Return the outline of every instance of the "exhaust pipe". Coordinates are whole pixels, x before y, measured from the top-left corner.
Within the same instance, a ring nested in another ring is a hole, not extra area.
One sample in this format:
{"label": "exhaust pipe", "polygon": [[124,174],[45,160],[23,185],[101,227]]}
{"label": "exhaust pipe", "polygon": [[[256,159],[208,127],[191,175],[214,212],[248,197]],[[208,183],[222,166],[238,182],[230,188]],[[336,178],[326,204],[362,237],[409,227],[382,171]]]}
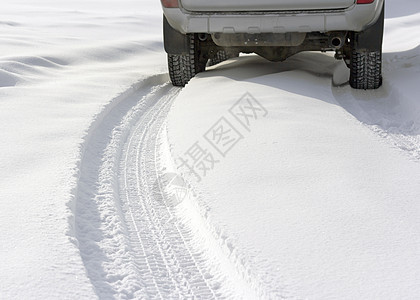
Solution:
{"label": "exhaust pipe", "polygon": [[208,35],[205,33],[199,33],[198,35],[198,39],[203,42],[207,40]]}
{"label": "exhaust pipe", "polygon": [[331,36],[329,40],[329,43],[330,47],[336,50],[342,48],[344,44],[344,39],[340,36]]}

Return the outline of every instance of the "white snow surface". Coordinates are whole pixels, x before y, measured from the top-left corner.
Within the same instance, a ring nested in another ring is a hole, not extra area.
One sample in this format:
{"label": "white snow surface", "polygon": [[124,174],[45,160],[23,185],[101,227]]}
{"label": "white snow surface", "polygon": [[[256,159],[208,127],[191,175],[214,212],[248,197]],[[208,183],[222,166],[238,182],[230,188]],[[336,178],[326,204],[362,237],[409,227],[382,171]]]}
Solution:
{"label": "white snow surface", "polygon": [[91,124],[109,104],[118,101],[117,97],[139,81],[152,75],[166,73],[165,56],[162,49],[160,4],[156,1],[10,1],[6,0],[1,3],[0,24],[0,115],[1,129],[0,160],[1,171],[0,188],[1,209],[0,214],[0,299],[93,299],[96,294],[86,272],[75,237],[74,219],[76,190],[81,157]]}
{"label": "white snow surface", "polygon": [[[420,299],[420,37],[420,4],[415,0],[387,0],[383,63],[384,84],[378,91],[354,91],[346,84],[348,69],[329,54],[301,53],[281,63],[271,63],[253,55],[244,55],[210,68],[181,89],[169,86],[161,31],[162,15],[159,1],[134,0],[22,1],[3,0],[0,15],[0,229],[0,299],[147,299],[151,298],[310,299]],[[168,208],[156,199],[154,183],[161,174],[176,172],[187,178],[189,194],[178,205]],[[218,162],[205,175],[198,169],[201,180],[179,165],[194,145],[199,145]],[[220,120],[228,122],[242,138],[222,156],[208,141]],[[245,94],[258,109],[248,117],[249,126],[244,126],[229,112]]]}

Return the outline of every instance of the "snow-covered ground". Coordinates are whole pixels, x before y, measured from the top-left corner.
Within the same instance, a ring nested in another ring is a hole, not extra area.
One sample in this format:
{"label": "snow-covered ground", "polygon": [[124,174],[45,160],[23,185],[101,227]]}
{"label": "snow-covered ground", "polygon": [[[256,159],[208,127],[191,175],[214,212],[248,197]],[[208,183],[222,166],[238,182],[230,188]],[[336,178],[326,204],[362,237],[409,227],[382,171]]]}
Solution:
{"label": "snow-covered ground", "polygon": [[173,88],[167,81],[166,60],[161,41],[161,12],[158,0],[18,1],[4,0],[0,14],[0,246],[0,299],[131,299],[168,298],[405,299],[420,299],[420,88],[420,4],[414,0],[387,0],[384,52],[384,86],[376,91],[353,91],[348,85],[338,86],[348,74],[347,68],[325,53],[301,53],[282,63],[271,63],[251,54],[225,62],[194,78],[184,89]]}

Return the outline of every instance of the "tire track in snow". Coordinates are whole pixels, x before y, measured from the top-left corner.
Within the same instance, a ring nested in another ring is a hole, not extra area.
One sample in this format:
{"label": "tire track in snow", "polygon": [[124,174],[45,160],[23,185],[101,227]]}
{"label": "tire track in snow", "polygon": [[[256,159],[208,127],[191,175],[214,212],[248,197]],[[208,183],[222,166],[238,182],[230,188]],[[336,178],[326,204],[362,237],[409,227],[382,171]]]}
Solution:
{"label": "tire track in snow", "polygon": [[[146,263],[148,271],[159,274],[160,282],[154,277],[154,284],[163,286],[169,297],[190,296],[201,298],[213,298],[217,297],[199,268],[195,259],[190,252],[183,236],[176,224],[165,222],[175,218],[163,203],[154,202],[152,188],[157,178],[154,174],[156,157],[154,151],[156,139],[155,135],[150,136],[149,132],[157,133],[159,124],[158,120],[162,110],[167,110],[164,106],[145,115],[132,134],[129,140],[122,168],[123,175],[122,184],[122,189],[125,195],[121,197],[126,199],[126,203],[131,216],[130,220],[136,229],[135,242],[140,244],[146,256]],[[195,276],[195,284],[201,285],[198,293],[192,288],[189,282]],[[147,252],[144,248],[150,248]],[[152,297],[153,293],[148,295]]]}
{"label": "tire track in snow", "polygon": [[130,129],[135,123],[137,119],[153,106],[158,97],[153,89],[167,81],[167,75],[158,75],[146,79],[133,87],[112,101],[98,116],[89,129],[83,145],[76,198],[74,227],[77,241],[87,274],[100,298],[111,298],[118,295],[119,298],[133,298],[133,292],[144,287],[132,283],[138,275],[135,268],[133,254],[128,238],[128,229],[124,221],[124,216],[118,196],[118,171],[122,148],[130,133]]}
{"label": "tire track in snow", "polygon": [[[254,291],[248,287],[243,278],[236,270],[232,262],[219,247],[221,243],[205,226],[199,211],[190,208],[186,209],[170,208],[155,199],[153,187],[157,178],[161,175],[158,167],[160,140],[159,135],[171,104],[180,90],[169,86],[166,75],[158,75],[145,80],[114,100],[98,117],[89,130],[83,146],[78,185],[76,192],[75,214],[74,225],[77,244],[89,278],[99,298],[138,299],[189,299],[244,298],[246,294],[251,298]],[[200,230],[195,229],[197,222],[191,222],[191,219],[199,220]]]}

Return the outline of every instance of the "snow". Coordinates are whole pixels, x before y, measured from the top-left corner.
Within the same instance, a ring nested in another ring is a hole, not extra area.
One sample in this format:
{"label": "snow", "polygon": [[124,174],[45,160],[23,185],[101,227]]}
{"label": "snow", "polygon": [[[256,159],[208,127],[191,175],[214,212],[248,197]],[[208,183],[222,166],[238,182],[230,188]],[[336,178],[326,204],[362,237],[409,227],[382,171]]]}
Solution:
{"label": "snow", "polygon": [[1,130],[0,158],[1,174],[0,251],[0,299],[54,298],[93,299],[95,294],[82,262],[73,227],[76,184],[84,138],[90,125],[103,108],[138,81],[150,75],[166,72],[161,43],[160,3],[146,3],[139,1],[59,1],[2,1],[0,45],[0,110]]}
{"label": "snow", "polygon": [[[0,179],[0,299],[184,298],[194,296],[208,298],[365,299],[414,299],[420,297],[420,204],[420,103],[418,97],[418,82],[420,70],[420,4],[413,0],[387,0],[384,48],[384,86],[376,91],[354,91],[345,82],[349,70],[329,54],[301,53],[282,63],[271,63],[253,55],[244,55],[211,68],[195,77],[183,90],[169,87],[161,33],[161,9],[158,1],[134,0],[110,1],[18,1],[4,0],[0,17]],[[199,180],[184,168],[178,168],[188,182],[189,193],[177,206],[167,208],[154,197],[154,185],[159,176],[177,171],[180,161],[197,141],[219,161]],[[223,156],[210,145],[212,129],[221,120],[230,122],[242,138]],[[249,127],[244,126],[228,111],[246,98],[256,106],[257,119],[252,119]]]}
{"label": "snow", "polygon": [[[418,202],[420,169],[417,161],[405,153],[401,153],[345,111],[345,107],[354,104],[352,114],[362,116],[370,111],[360,109],[354,96],[362,97],[362,106],[366,100],[365,92],[352,92],[349,87],[331,89],[331,76],[316,77],[309,73],[287,69],[283,72],[271,74],[270,66],[259,58],[250,57],[248,62],[234,68],[239,77],[222,78],[225,70],[221,66],[211,74],[201,75],[181,92],[170,114],[168,128],[174,146],[173,157],[188,157],[185,153],[196,140],[206,145],[201,136],[246,92],[251,93],[268,111],[267,117],[261,117],[252,124],[251,133],[242,132],[245,137],[225,157],[217,156],[220,161],[196,186],[206,194],[201,197],[211,209],[208,215],[222,230],[238,253],[250,256],[248,268],[253,271],[252,278],[262,278],[266,290],[271,291],[274,298],[285,296],[284,291],[299,298],[408,298],[418,294],[419,270],[418,252],[419,246],[419,206]],[[316,54],[303,54],[290,59],[290,66],[304,68],[307,61],[325,60],[323,56]],[[219,88],[197,98],[193,97],[209,85],[209,81]],[[391,101],[381,95],[384,91],[377,91],[377,97],[384,101]],[[384,120],[376,117],[369,121]],[[263,69],[268,75],[261,75]]]}

